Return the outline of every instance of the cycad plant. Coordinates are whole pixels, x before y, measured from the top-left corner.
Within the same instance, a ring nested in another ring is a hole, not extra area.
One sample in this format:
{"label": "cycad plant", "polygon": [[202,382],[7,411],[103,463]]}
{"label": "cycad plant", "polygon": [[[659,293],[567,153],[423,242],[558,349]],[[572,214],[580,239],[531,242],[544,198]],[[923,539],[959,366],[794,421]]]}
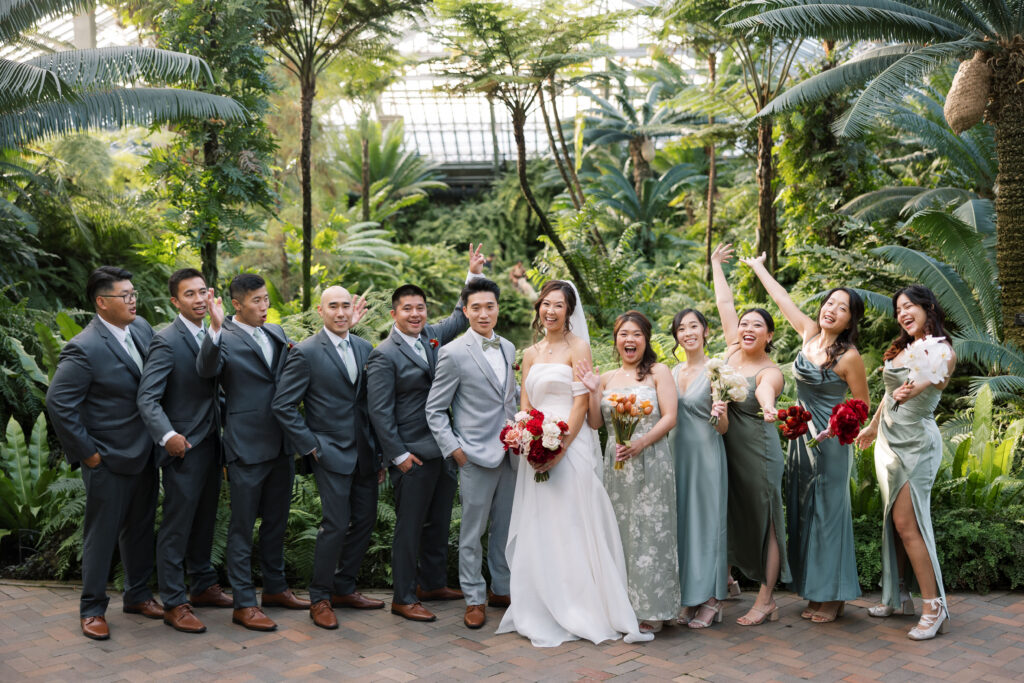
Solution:
{"label": "cycad plant", "polygon": [[1015,316],[1024,315],[1024,213],[1024,61],[1024,4],[1018,0],[902,0],[755,0],[741,7],[748,14],[733,25],[773,36],[817,37],[828,40],[877,41],[877,45],[860,52],[842,65],[804,81],[761,109],[764,117],[854,87],[861,87],[847,111],[834,125],[840,135],[855,135],[865,130],[895,102],[902,101],[908,85],[919,84],[924,76],[945,64],[973,57],[988,67],[992,78],[965,93],[964,101],[987,102],[987,115],[994,128],[999,168],[996,181],[997,246],[996,255],[1001,282],[1001,311],[1008,340],[1024,346],[1024,325],[1015,324]]}

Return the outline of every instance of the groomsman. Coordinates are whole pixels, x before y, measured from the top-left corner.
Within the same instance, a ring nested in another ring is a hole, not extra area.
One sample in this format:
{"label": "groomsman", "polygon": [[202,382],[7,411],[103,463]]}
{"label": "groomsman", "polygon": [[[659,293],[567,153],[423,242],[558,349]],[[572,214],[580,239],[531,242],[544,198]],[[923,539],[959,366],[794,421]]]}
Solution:
{"label": "groomsman", "polygon": [[[488,279],[477,279],[467,283],[460,298],[471,329],[439,351],[435,377],[426,402],[427,421],[441,453],[459,466],[462,513],[459,546],[459,577],[467,606],[463,622],[470,629],[482,628],[486,620],[485,603],[499,607],[508,607],[510,573],[505,555],[515,484],[515,464],[498,439],[504,424],[515,415],[517,395],[513,365],[516,350],[511,342],[496,335],[494,329],[498,314],[499,286]],[[489,535],[487,558],[493,592],[488,591],[482,572],[482,537],[486,530]]]}
{"label": "groomsman", "polygon": [[[157,539],[158,580],[165,613],[164,622],[179,631],[197,633],[207,630],[193,612],[193,606],[232,607],[232,600],[222,589],[210,560],[220,489],[220,457],[219,416],[216,379],[200,377],[196,371],[196,359],[201,343],[208,333],[204,326],[210,292],[200,271],[187,267],[174,272],[169,279],[170,303],[180,312],[173,322],[154,336],[138,390],[138,406],[142,419],[158,447],[157,464],[161,469],[164,494],[162,520]],[[185,563],[188,567],[191,601],[185,587]]]}
{"label": "groomsman", "polygon": [[276,625],[258,606],[251,571],[252,536],[256,518],[262,517],[259,548],[263,583],[262,607],[278,606],[294,609],[308,609],[311,603],[295,596],[286,583],[283,548],[294,477],[294,461],[286,449],[282,431],[270,407],[291,344],[280,325],[266,323],[269,299],[265,281],[256,274],[242,274],[231,280],[230,294],[236,315],[226,321],[220,298],[213,298],[209,303],[210,329],[200,348],[196,361],[197,373],[204,378],[218,377],[226,398],[223,443],[231,496],[231,512],[226,555],[227,572],[233,592],[233,622],[252,630],[267,631],[276,629]]}
{"label": "groomsman", "polygon": [[316,626],[327,629],[339,628],[333,608],[381,609],[385,602],[368,598],[356,591],[356,579],[376,521],[378,486],[383,479],[383,471],[367,413],[365,365],[373,345],[349,331],[365,312],[365,301],[356,299],[340,286],[326,288],[317,309],[325,327],[293,348],[288,356],[272,407],[291,444],[311,461],[322,505],[322,521],[316,541],[310,590],[310,616]]}
{"label": "groomsman", "polygon": [[54,429],[73,468],[81,465],[86,494],[82,557],[83,584],[80,603],[81,628],[84,636],[101,641],[110,638],[105,616],[109,600],[105,591],[115,547],[119,546],[126,577],[122,611],[160,620],[164,614],[148,586],[153,568],[154,519],[158,485],[153,455],[154,448],[135,404],[138,385],[153,330],[147,321],[136,315],[137,295],[131,281],[132,273],[117,267],[101,266],[89,276],[86,287],[87,299],[94,305],[96,314],[89,324],[63,348],[46,396],[47,409]]}
{"label": "groomsman", "polygon": [[[370,355],[367,366],[367,395],[371,421],[394,485],[397,515],[393,543],[392,572],[394,591],[391,612],[413,621],[436,621],[436,616],[421,605],[421,600],[449,600],[462,598],[462,592],[446,587],[448,539],[452,506],[457,485],[454,465],[442,456],[426,422],[425,404],[435,370],[437,349],[464,331],[468,324],[460,302],[450,316],[436,325],[427,325],[426,295],[417,285],[405,284],[393,292],[391,315],[395,324],[390,336],[379,344]],[[469,280],[481,277],[484,258],[478,244],[475,251],[471,243]]]}

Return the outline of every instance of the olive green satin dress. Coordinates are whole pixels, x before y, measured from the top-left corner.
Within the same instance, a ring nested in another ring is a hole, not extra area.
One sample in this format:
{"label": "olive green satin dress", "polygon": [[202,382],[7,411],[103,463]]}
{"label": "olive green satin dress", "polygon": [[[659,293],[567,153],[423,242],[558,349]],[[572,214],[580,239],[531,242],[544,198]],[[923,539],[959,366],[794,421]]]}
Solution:
{"label": "olive green satin dress", "polygon": [[671,436],[676,466],[676,500],[681,604],[685,606],[700,605],[712,597],[721,600],[727,598],[727,510],[728,490],[725,449],[722,437],[709,422],[712,401],[710,384],[706,372],[693,379],[685,391],[679,390],[678,379],[679,364],[674,371],[678,396],[677,425]]}
{"label": "olive green satin dress", "polygon": [[[836,438],[826,439],[814,448],[808,449],[804,438],[790,441],[786,474],[787,486],[787,538],[789,562],[793,575],[792,590],[806,600],[820,602],[852,600],[860,596],[851,510],[850,477],[853,461],[853,446],[842,446]],[[827,427],[833,407],[844,401],[848,390],[847,383],[831,369],[823,370],[800,351],[795,359],[793,372],[800,404],[813,415],[810,437]]]}
{"label": "olive green satin dress", "polygon": [[[882,603],[900,609],[899,578],[896,549],[896,537],[892,519],[892,506],[903,487],[908,486],[919,529],[927,548],[941,598],[945,596],[930,514],[930,495],[943,455],[942,439],[934,418],[934,412],[941,396],[941,390],[931,384],[916,396],[906,401],[894,413],[892,392],[905,382],[909,369],[895,368],[890,360],[885,363],[883,378],[886,390],[874,454],[876,474],[885,508],[882,545]],[[904,579],[909,591],[918,588],[911,564],[907,561]]]}
{"label": "olive green satin dress", "polygon": [[765,570],[769,538],[769,525],[773,525],[779,549],[780,563],[779,581],[786,583],[792,582],[787,556],[781,488],[784,465],[784,457],[776,424],[767,422],[759,415],[760,407],[755,395],[756,377],[749,377],[748,382],[748,396],[743,402],[729,402],[729,428],[724,437],[727,458],[728,480],[728,522],[727,526],[729,563],[739,569],[749,580],[766,583]]}

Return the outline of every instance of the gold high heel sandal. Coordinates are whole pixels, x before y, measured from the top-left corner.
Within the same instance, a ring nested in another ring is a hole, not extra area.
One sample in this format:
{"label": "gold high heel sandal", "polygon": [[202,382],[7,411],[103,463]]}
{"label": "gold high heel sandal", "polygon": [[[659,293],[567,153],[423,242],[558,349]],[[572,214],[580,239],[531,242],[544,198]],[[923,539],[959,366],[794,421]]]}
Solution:
{"label": "gold high heel sandal", "polygon": [[833,611],[829,611],[822,609],[820,609],[813,614],[811,618],[811,622],[821,624],[834,622],[838,617],[843,615],[845,608],[845,602],[840,602],[838,607]]}
{"label": "gold high heel sandal", "polygon": [[[745,615],[737,619],[737,623],[741,626],[755,626],[760,625],[768,621],[774,622],[778,620],[779,616],[777,605],[773,602],[768,610],[764,610],[754,606],[751,607],[747,614],[756,613],[759,617],[752,619]],[[746,618],[746,622],[742,621]]]}

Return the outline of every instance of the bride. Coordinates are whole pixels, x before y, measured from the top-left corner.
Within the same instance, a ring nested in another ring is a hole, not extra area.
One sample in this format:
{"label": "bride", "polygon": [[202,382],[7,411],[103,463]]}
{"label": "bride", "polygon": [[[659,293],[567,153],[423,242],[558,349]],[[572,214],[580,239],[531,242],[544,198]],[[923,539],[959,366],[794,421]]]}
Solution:
{"label": "bride", "polygon": [[[584,638],[596,643],[623,636],[628,643],[652,640],[653,634],[641,632],[627,595],[624,555],[612,506],[599,478],[600,459],[596,432],[585,424],[589,393],[581,383],[573,381],[573,367],[578,360],[591,361],[588,331],[574,285],[558,280],[545,284],[535,305],[534,329],[545,332],[545,339],[525,350],[523,362],[522,410],[538,409],[549,419],[566,419],[570,428],[561,454],[552,461],[535,468],[520,457],[506,554],[509,561],[511,602],[496,633],[517,631],[538,647],[554,647],[566,641]],[[549,480],[537,483],[531,470],[549,471]]]}

